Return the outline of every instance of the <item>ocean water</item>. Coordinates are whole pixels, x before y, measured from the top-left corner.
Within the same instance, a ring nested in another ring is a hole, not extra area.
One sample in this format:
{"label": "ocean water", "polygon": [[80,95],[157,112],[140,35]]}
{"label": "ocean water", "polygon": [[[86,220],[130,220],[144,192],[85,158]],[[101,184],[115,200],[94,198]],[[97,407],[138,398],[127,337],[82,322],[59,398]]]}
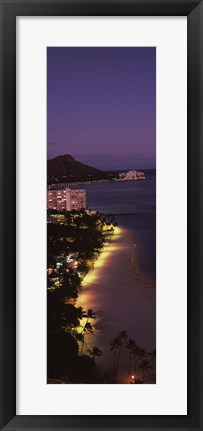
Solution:
{"label": "ocean water", "polygon": [[155,280],[156,276],[156,170],[145,171],[146,180],[107,183],[85,184],[81,186],[70,187],[73,188],[84,188],[87,192],[87,199],[89,208],[93,210],[97,210],[106,214],[110,213],[114,214],[118,225],[127,229],[131,232],[132,236],[137,248],[138,252],[139,263],[142,271],[150,277]]}

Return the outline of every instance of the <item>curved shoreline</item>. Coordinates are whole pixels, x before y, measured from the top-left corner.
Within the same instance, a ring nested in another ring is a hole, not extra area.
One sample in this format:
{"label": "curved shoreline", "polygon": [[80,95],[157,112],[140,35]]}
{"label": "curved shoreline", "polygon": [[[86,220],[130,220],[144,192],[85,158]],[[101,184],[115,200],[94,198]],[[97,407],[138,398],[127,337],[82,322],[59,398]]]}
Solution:
{"label": "curved shoreline", "polygon": [[[129,251],[131,246],[131,263],[137,277],[141,278],[143,283],[145,283],[145,288],[155,288],[156,284],[154,280],[146,275],[141,269],[139,262],[138,250],[135,245],[133,236],[128,230],[120,227],[115,227],[115,232],[111,239],[108,239],[105,246],[100,255],[93,265],[93,267],[88,272],[85,276],[80,286],[84,286],[88,284],[88,279],[92,278],[91,279],[91,283],[92,281],[94,272],[97,268],[101,266],[101,262],[107,258],[107,252],[110,259],[110,254],[115,252],[116,247],[113,246],[120,236],[126,235],[127,240],[128,239]],[[90,276],[91,273],[91,278]]]}
{"label": "curved shoreline", "polygon": [[[130,234],[126,229],[118,228],[114,236],[107,244],[91,270],[88,273],[84,278],[82,284],[82,290],[78,297],[77,304],[87,310],[91,308],[95,313],[97,318],[91,321],[95,330],[93,334],[85,336],[85,346],[84,351],[91,348],[94,344],[102,350],[103,354],[96,362],[105,370],[110,371],[112,362],[112,354],[109,347],[110,339],[118,335],[122,330],[126,330],[130,338],[136,339],[137,344],[149,351],[154,349],[156,344],[156,296],[155,283],[150,279],[140,270],[138,260],[138,251],[134,245]],[[121,362],[119,368],[119,377],[122,383],[129,383],[126,379],[126,370],[128,362],[126,348],[121,357]]]}

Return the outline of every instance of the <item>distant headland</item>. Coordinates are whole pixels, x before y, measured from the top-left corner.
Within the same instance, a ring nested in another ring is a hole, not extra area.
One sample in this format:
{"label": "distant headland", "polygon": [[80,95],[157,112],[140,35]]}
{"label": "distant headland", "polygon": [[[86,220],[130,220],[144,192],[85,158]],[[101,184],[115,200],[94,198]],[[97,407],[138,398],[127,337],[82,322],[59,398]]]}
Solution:
{"label": "distant headland", "polygon": [[144,173],[133,170],[126,172],[110,172],[104,171],[88,165],[82,163],[69,154],[64,154],[56,157],[47,161],[47,175],[48,185],[55,184],[77,184],[97,182],[104,181],[117,181],[145,179]]}

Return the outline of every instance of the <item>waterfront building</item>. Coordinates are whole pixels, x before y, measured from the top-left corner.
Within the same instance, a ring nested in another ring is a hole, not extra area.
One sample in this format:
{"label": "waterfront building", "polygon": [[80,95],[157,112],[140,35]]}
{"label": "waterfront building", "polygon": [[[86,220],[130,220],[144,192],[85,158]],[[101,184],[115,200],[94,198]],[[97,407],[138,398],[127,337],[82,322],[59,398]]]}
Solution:
{"label": "waterfront building", "polygon": [[82,189],[74,189],[76,190],[66,188],[66,210],[68,211],[75,210],[79,210],[83,208],[86,209],[87,207],[86,190]]}
{"label": "waterfront building", "polygon": [[47,197],[47,208],[50,209],[56,209],[57,211],[66,210],[66,190],[56,190],[52,189],[54,190],[48,190]]}
{"label": "waterfront building", "polygon": [[132,180],[141,179],[145,179],[144,173],[143,172],[139,172],[134,170],[132,171],[131,169],[131,171],[120,173],[118,174],[118,178],[121,180]]}
{"label": "waterfront building", "polygon": [[77,190],[79,189],[74,190],[69,188],[66,188],[61,190],[53,189],[48,190],[47,195],[47,208],[50,209],[55,209],[58,211],[66,210],[67,211],[85,209],[87,208],[86,190],[82,189]]}

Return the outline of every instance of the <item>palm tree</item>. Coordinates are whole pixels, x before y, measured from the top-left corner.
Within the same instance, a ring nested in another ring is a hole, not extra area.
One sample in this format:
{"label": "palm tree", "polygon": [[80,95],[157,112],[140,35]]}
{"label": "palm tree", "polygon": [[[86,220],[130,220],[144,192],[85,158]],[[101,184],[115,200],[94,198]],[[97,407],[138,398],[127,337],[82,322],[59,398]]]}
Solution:
{"label": "palm tree", "polygon": [[93,346],[92,350],[89,349],[87,350],[93,358],[93,362],[95,363],[95,359],[96,355],[98,357],[102,355],[102,353],[100,349],[98,347],[94,346]]}
{"label": "palm tree", "polygon": [[149,373],[151,369],[151,367],[150,363],[147,359],[143,359],[143,360],[139,366],[139,369],[141,369],[143,373],[142,379],[144,384],[144,381],[146,373]]}
{"label": "palm tree", "polygon": [[89,319],[92,318],[92,319],[95,318],[95,315],[92,309],[90,309],[86,312],[81,308],[83,307],[79,307],[79,308],[81,312],[81,319],[85,317],[87,318],[85,325],[84,325],[82,330],[80,334],[81,334],[82,338],[81,355],[82,355],[84,345],[85,333],[89,332],[90,333],[94,332],[93,331],[92,325],[89,323]]}
{"label": "palm tree", "polygon": [[126,331],[124,330],[122,330],[118,336],[120,339],[125,340],[128,338],[128,335]]}
{"label": "palm tree", "polygon": [[116,338],[111,340],[110,345],[111,346],[110,351],[113,351],[114,352],[113,357],[113,369],[115,372],[116,360],[116,355],[117,349],[118,351],[121,345],[121,342],[117,336]]}
{"label": "palm tree", "polygon": [[81,321],[85,316],[86,318],[86,313],[84,309],[82,307],[78,307],[78,309],[80,313],[80,317]]}
{"label": "palm tree", "polygon": [[116,338],[119,340],[117,341],[120,345],[118,350],[117,363],[116,361],[115,374],[115,379],[114,383],[116,383],[117,374],[119,362],[122,349],[123,345],[123,343],[128,337],[128,335],[126,331],[124,330],[122,331],[121,331],[119,335]]}
{"label": "palm tree", "polygon": [[81,349],[81,356],[82,356],[84,345],[85,334],[88,333],[92,333],[93,331],[92,325],[88,322],[86,322],[81,333],[83,336],[82,344]]}
{"label": "palm tree", "polygon": [[87,317],[87,322],[85,323],[88,323],[89,319],[95,319],[96,317],[93,310],[91,309],[90,308],[84,316]]}
{"label": "palm tree", "polygon": [[132,355],[133,355],[135,350],[137,347],[136,343],[133,339],[129,339],[129,341],[127,343],[125,347],[129,350],[129,366],[128,373],[130,377],[131,371],[131,363]]}
{"label": "palm tree", "polygon": [[138,359],[139,363],[145,359],[146,359],[147,355],[147,353],[145,349],[141,348],[139,348],[138,351]]}
{"label": "palm tree", "polygon": [[155,368],[156,354],[156,350],[154,350],[149,354],[151,356],[152,370],[152,374],[154,380],[155,378]]}
{"label": "palm tree", "polygon": [[136,345],[133,349],[133,356],[135,359],[134,368],[136,374],[137,368],[138,359],[142,356],[140,356],[140,350],[141,350],[139,346]]}

